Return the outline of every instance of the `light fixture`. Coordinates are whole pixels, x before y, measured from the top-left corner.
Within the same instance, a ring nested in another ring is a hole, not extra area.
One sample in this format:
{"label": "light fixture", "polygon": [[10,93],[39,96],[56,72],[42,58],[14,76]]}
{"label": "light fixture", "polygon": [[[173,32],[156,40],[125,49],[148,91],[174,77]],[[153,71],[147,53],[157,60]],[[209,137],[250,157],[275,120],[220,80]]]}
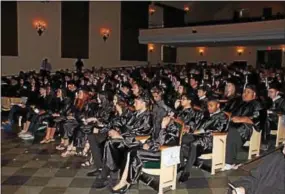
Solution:
{"label": "light fixture", "polygon": [[190,7],[188,5],[184,5],[184,10],[187,14],[190,10]]}
{"label": "light fixture", "polygon": [[285,52],[285,46],[282,46],[282,51]]}
{"label": "light fixture", "polygon": [[154,44],[148,44],[148,50],[149,52],[153,52],[154,50]]}
{"label": "light fixture", "polygon": [[108,39],[110,35],[110,29],[106,28],[101,28],[100,30],[100,34],[101,34],[104,41],[105,43],[107,39]]}
{"label": "light fixture", "polygon": [[204,54],[204,49],[202,48],[200,48],[199,51],[200,56],[203,56]]}
{"label": "light fixture", "polygon": [[36,29],[39,36],[41,36],[46,29],[47,25],[46,22],[45,22],[42,20],[35,20],[33,24]]}
{"label": "light fixture", "polygon": [[244,50],[243,48],[239,48],[238,47],[237,52],[239,56],[243,54]]}
{"label": "light fixture", "polygon": [[151,3],[151,5],[149,5],[149,14],[152,15],[154,14],[156,10],[154,4],[155,3]]}

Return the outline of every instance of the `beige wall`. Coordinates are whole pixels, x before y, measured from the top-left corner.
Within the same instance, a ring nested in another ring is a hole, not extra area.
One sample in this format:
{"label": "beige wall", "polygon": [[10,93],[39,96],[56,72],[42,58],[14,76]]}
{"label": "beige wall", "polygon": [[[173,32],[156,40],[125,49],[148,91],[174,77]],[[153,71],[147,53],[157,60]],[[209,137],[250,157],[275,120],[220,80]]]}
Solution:
{"label": "beige wall", "polygon": [[[18,41],[19,57],[10,57],[4,56],[1,60],[2,70],[1,74],[4,75],[17,73],[21,70],[30,70],[32,69],[39,70],[40,64],[43,58],[47,57],[51,63],[54,70],[64,68],[74,68],[75,59],[71,59],[61,58],[61,2],[51,2],[47,3],[35,2],[18,2]],[[93,66],[98,67],[102,66],[106,67],[121,66],[125,65],[142,64],[146,62],[120,61],[120,2],[94,2],[90,2],[89,20],[90,24],[89,45],[89,59],[84,60],[85,67],[89,68]],[[43,19],[47,24],[47,29],[42,36],[39,36],[33,26],[33,20],[38,18]],[[98,30],[102,27],[107,27],[111,29],[111,35],[105,44]]]}
{"label": "beige wall", "polygon": [[[257,50],[266,50],[268,46],[249,46],[245,47],[181,47],[177,48],[177,64],[184,64],[187,62],[191,62],[206,61],[209,63],[217,63],[224,62],[228,64],[234,61],[247,61],[249,65],[256,66],[257,54]],[[161,62],[161,52],[160,45],[156,44],[153,52],[149,54],[149,60],[151,64],[155,64]],[[285,48],[285,45],[276,45],[270,47],[273,49],[280,49]],[[242,55],[238,55],[237,49],[242,48],[244,51]],[[285,67],[285,50],[283,54],[282,66]],[[202,57],[199,52],[200,49],[204,49],[204,54]]]}
{"label": "beige wall", "polygon": [[262,16],[264,7],[272,7],[272,14],[274,15],[278,13],[278,12],[283,13],[285,12],[285,2],[279,1],[280,2],[274,1],[257,1],[259,2],[254,1],[232,2],[226,2],[222,1],[224,2],[194,2],[191,6],[191,10],[185,17],[185,21],[188,22],[197,22],[213,20],[223,20],[232,19],[234,10],[244,9],[248,9],[249,11],[249,16],[252,17],[257,17]]}

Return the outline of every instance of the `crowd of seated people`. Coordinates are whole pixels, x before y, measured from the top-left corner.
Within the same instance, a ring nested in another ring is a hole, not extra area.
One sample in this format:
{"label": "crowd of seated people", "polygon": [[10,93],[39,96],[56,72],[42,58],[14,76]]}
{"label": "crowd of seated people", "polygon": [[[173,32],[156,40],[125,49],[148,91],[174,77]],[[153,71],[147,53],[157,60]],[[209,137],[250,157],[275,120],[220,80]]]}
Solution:
{"label": "crowd of seated people", "polygon": [[[48,72],[20,72],[19,76],[7,77],[2,77],[2,96],[27,97],[27,103],[12,105],[7,120],[1,125],[8,130],[17,121],[18,117],[22,116],[23,127],[17,136],[24,140],[33,140],[39,127],[43,122],[47,123],[45,135],[40,143],[45,144],[55,141],[55,134],[59,134],[60,142],[55,148],[60,151],[62,157],[70,157],[74,155],[79,155],[85,157],[82,167],[95,167],[87,176],[96,176],[95,188],[103,188],[107,186],[112,172],[120,171],[120,181],[112,189],[113,193],[125,193],[133,183],[146,174],[142,173],[142,164],[147,161],[160,161],[160,147],[178,145],[181,132],[174,120],[179,118],[184,124],[181,147],[179,171],[179,182],[184,184],[191,176],[191,169],[198,157],[205,153],[211,152],[213,145],[213,133],[218,132],[227,133],[226,154],[226,164],[223,170],[237,169],[239,166],[237,158],[238,151],[246,141],[250,140],[253,130],[262,132],[263,149],[268,149],[270,130],[277,130],[278,114],[285,114],[284,85],[284,71],[256,70],[252,68],[243,69],[235,66],[214,65],[204,66],[194,66],[156,65],[158,66],[129,67],[113,69],[96,69],[71,72],[67,70],[58,71],[52,74]],[[143,136],[148,138],[143,142],[136,139]]]}

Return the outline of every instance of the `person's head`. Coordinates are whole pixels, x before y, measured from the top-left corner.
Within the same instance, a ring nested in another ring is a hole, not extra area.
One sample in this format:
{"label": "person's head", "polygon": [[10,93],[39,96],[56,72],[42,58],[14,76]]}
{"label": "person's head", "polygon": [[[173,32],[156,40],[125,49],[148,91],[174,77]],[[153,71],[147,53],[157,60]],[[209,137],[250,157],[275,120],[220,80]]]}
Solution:
{"label": "person's head", "polygon": [[146,95],[142,95],[140,96],[136,98],[135,97],[135,101],[134,106],[136,111],[141,111],[147,109],[148,105],[149,105],[150,101],[149,97]]}
{"label": "person's head", "polygon": [[58,98],[62,98],[63,97],[63,93],[62,89],[57,89],[56,94],[57,99]]}
{"label": "person's head", "polygon": [[183,85],[179,85],[178,88],[177,92],[178,92],[179,95],[182,95],[185,91],[185,87]]}
{"label": "person's head", "polygon": [[46,58],[43,60],[46,64],[48,61],[48,59]]}
{"label": "person's head", "polygon": [[118,106],[124,111],[127,107],[128,105],[125,99],[121,96],[117,94],[115,96],[114,94],[113,101],[114,106],[118,107],[116,106]]}
{"label": "person's head", "polygon": [[20,84],[23,85],[24,85],[24,79],[22,77],[20,80]]}
{"label": "person's head", "polygon": [[41,86],[43,87],[40,87],[40,91],[39,91],[41,96],[46,96],[47,94],[47,88],[45,86]]}
{"label": "person's head", "polygon": [[225,87],[225,92],[224,92],[226,97],[228,97],[232,96],[236,94],[236,87],[234,83],[229,81],[228,81]]}
{"label": "person's head", "polygon": [[198,88],[198,97],[200,98],[206,96],[207,91],[206,88],[207,87],[202,86]]}
{"label": "person's head", "polygon": [[207,107],[210,114],[212,114],[219,110],[220,108],[220,104],[218,100],[219,99],[213,98],[211,99],[209,99],[207,103]]}
{"label": "person's head", "polygon": [[269,85],[268,92],[268,96],[272,99],[276,98],[279,94],[280,92],[280,84],[278,83],[273,83]]}
{"label": "person's head", "polygon": [[161,101],[162,100],[162,96],[163,92],[161,88],[155,87],[151,89],[151,93],[153,98],[155,102]]}
{"label": "person's head", "polygon": [[130,90],[130,86],[131,87],[129,84],[125,83],[123,83],[121,87],[121,91],[126,94],[128,94]]}
{"label": "person's head", "polygon": [[79,90],[77,98],[83,100],[89,99],[88,98],[89,96],[87,91],[83,90]]}
{"label": "person's head", "polygon": [[197,88],[199,83],[199,80],[197,75],[193,75],[190,79],[190,86],[193,88]]}
{"label": "person's head", "polygon": [[243,92],[242,97],[243,101],[248,102],[252,100],[256,99],[256,86],[254,85],[247,85]]}
{"label": "person's head", "polygon": [[188,94],[183,94],[181,97],[181,106],[184,108],[192,106],[191,105],[192,99],[190,95]]}
{"label": "person's head", "polygon": [[77,90],[76,89],[75,83],[72,81],[71,80],[68,84],[68,90],[73,91]]}
{"label": "person's head", "polygon": [[136,83],[132,85],[132,91],[135,96],[139,96],[140,90],[139,85],[138,87],[138,83],[137,85]]}

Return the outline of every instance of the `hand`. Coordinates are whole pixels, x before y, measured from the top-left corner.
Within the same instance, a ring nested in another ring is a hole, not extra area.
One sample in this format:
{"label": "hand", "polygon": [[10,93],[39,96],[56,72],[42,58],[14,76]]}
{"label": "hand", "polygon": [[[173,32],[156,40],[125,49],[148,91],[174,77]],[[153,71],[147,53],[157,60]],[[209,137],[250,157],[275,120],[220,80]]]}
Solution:
{"label": "hand", "polygon": [[244,188],[242,187],[237,187],[235,191],[234,189],[232,192],[232,194],[245,194],[246,193]]}
{"label": "hand", "polygon": [[174,106],[176,110],[180,105],[181,103],[181,100],[178,99],[178,101],[177,99]]}
{"label": "hand", "polygon": [[183,130],[183,132],[188,133],[190,132],[190,126],[185,126]]}
{"label": "hand", "polygon": [[59,117],[61,115],[59,114],[55,113],[51,115],[54,117]]}
{"label": "hand", "polygon": [[22,107],[20,108],[25,108],[27,106],[24,104],[19,104],[18,106]]}
{"label": "hand", "polygon": [[148,144],[144,144],[143,147],[144,150],[149,150],[150,146]]}
{"label": "hand", "polygon": [[162,121],[162,125],[161,126],[163,129],[166,128],[169,123],[171,119],[170,117],[164,117]]}
{"label": "hand", "polygon": [[95,122],[97,122],[97,118],[89,118],[85,120],[86,123]]}
{"label": "hand", "polygon": [[118,131],[114,130],[110,130],[108,133],[108,135],[112,138],[117,138],[121,137],[120,133]]}
{"label": "hand", "polygon": [[70,120],[74,119],[74,117],[72,116],[67,116],[67,119]]}
{"label": "hand", "polygon": [[99,129],[98,128],[94,128],[93,131],[94,134],[98,134],[99,133]]}

